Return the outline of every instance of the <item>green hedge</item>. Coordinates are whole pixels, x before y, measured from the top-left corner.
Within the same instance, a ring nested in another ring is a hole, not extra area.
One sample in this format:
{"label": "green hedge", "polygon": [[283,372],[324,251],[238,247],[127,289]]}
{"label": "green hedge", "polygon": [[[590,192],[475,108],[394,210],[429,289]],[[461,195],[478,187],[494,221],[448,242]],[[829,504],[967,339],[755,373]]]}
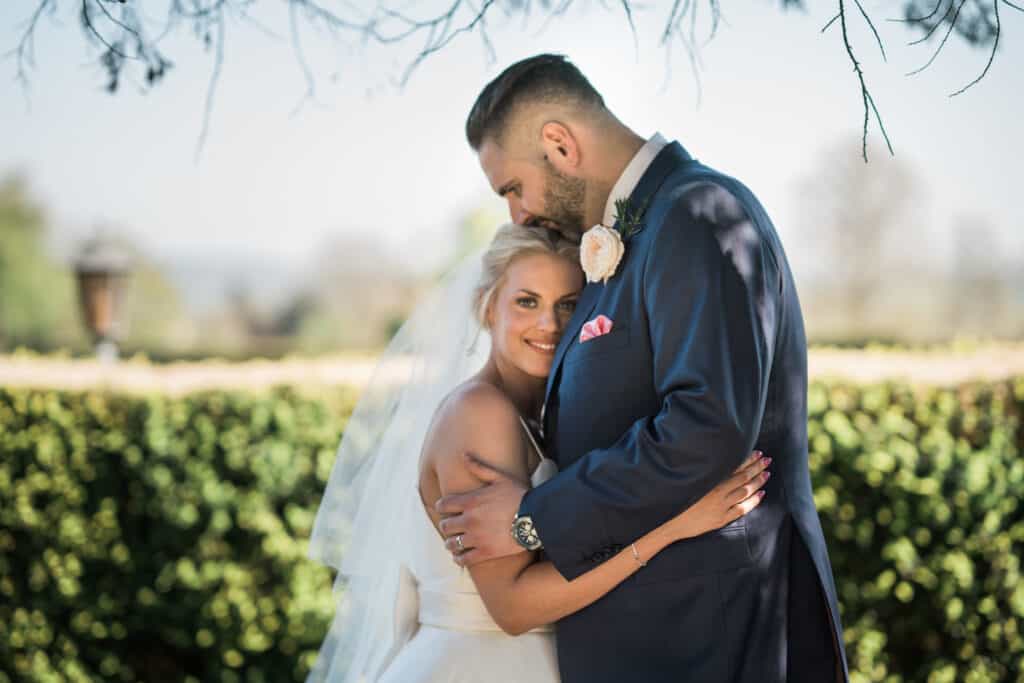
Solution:
{"label": "green hedge", "polygon": [[945,682],[1024,681],[1024,591],[1020,559],[1024,553],[1024,459],[1024,428],[1024,378],[1010,382],[914,392],[905,387],[890,385],[860,387],[837,384],[813,384],[809,393],[811,460],[815,497],[829,544],[843,615],[847,647],[856,681],[912,681]]}
{"label": "green hedge", "polygon": [[[203,393],[181,399],[0,389],[0,681],[302,681],[333,613],[330,572],[305,558],[305,543],[351,402],[351,392],[313,398],[285,388],[263,395]],[[1024,681],[1024,590],[1019,561],[1024,552],[1024,462],[1020,458],[1024,444],[1024,379],[1011,382],[918,392],[896,384],[860,387],[837,383],[813,384],[810,393],[812,465],[817,499],[839,587],[848,649],[856,681]]]}
{"label": "green hedge", "polygon": [[333,612],[329,570],[305,559],[305,548],[318,500],[334,457],[349,400],[319,401],[283,389],[268,396],[207,393],[181,399],[0,390],[0,672],[0,681],[291,681],[305,678]]}

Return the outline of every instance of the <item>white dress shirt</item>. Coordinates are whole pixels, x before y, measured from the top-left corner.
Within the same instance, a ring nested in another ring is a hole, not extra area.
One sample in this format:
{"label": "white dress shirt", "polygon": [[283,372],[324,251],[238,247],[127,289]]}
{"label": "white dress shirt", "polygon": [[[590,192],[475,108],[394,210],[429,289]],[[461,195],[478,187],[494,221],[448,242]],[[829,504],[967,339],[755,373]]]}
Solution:
{"label": "white dress shirt", "polygon": [[602,222],[607,228],[614,225],[616,212],[615,203],[620,199],[629,199],[643,175],[660,152],[669,143],[661,134],[656,132],[641,148],[628,164],[610,192],[606,205]]}

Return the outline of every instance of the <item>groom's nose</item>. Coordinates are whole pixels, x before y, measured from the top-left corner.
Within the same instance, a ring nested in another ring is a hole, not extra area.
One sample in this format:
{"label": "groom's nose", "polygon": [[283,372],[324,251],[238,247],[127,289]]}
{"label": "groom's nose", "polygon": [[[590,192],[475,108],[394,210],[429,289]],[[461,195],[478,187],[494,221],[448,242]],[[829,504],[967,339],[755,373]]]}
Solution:
{"label": "groom's nose", "polygon": [[510,196],[508,201],[510,216],[513,222],[519,225],[528,225],[530,220],[532,220],[534,216],[523,207],[521,200],[518,198]]}

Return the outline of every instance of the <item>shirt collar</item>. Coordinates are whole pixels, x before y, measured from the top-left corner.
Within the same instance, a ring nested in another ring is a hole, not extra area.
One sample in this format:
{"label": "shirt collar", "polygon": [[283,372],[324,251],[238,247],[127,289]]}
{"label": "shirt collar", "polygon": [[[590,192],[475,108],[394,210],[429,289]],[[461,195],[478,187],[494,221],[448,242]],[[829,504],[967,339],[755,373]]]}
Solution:
{"label": "shirt collar", "polygon": [[616,212],[615,205],[616,201],[629,198],[632,194],[643,175],[662,149],[668,144],[666,139],[659,133],[655,133],[639,150],[626,167],[609,194],[604,213],[602,224],[610,228],[614,225]]}

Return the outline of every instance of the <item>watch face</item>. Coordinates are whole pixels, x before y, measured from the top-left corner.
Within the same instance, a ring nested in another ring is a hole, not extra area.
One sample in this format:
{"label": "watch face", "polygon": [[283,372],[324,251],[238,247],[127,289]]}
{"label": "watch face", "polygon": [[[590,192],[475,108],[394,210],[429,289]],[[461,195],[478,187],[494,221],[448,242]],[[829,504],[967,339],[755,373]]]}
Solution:
{"label": "watch face", "polygon": [[536,550],[540,548],[542,544],[534,527],[532,520],[528,515],[523,517],[517,517],[513,526],[513,534],[516,540],[520,545],[528,550]]}

